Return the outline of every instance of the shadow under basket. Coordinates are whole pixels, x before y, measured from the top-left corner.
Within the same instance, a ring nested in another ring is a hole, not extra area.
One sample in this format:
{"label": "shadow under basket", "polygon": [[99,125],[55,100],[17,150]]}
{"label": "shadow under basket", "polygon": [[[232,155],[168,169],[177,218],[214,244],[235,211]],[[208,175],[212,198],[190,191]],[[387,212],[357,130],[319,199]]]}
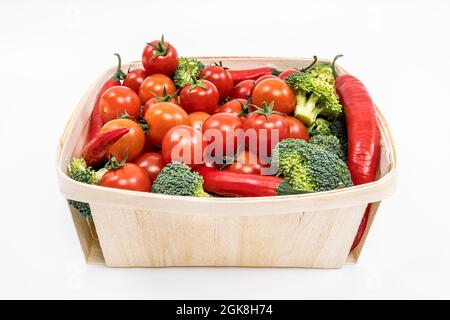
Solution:
{"label": "shadow under basket", "polygon": [[[66,173],[70,158],[79,156],[86,139],[89,118],[98,92],[103,84],[114,72],[113,67],[101,75],[84,96],[76,108],[60,141],[57,159],[57,172],[61,191],[66,198],[90,203],[93,220],[84,219],[74,208],[70,209],[87,263],[103,263],[111,267],[219,266],[258,267],[340,268],[347,263],[356,263],[381,201],[393,194],[395,188],[397,163],[394,144],[387,124],[378,108],[377,112],[381,133],[381,155],[377,181],[372,183],[338,190],[311,194],[252,198],[199,198],[171,196],[114,189],[79,183],[69,178]],[[307,66],[312,59],[292,58],[240,57],[200,57],[205,64],[221,60],[227,68],[244,69],[266,65],[282,70]],[[366,207],[372,202],[370,216],[364,236],[358,246],[349,253],[351,246]],[[142,66],[137,62],[122,66],[124,70]],[[344,70],[338,66],[338,73],[343,74]]]}

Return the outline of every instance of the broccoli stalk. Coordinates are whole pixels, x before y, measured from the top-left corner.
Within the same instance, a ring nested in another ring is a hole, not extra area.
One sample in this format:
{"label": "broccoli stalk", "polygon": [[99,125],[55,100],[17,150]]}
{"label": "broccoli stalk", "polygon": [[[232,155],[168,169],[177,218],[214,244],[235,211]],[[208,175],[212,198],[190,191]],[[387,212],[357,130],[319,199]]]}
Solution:
{"label": "broccoli stalk", "polygon": [[319,78],[309,71],[305,72],[293,73],[286,78],[286,83],[297,92],[297,102],[294,115],[307,126],[311,126],[316,120],[319,115],[323,116],[332,120],[336,119],[342,112],[342,107],[335,92],[334,86]]}
{"label": "broccoli stalk", "polygon": [[286,139],[279,143],[275,148],[272,159],[272,164],[278,166],[280,172],[288,183],[296,190],[301,191],[317,192],[331,190],[344,187],[349,187],[353,185],[347,165],[336,155],[315,144],[308,143],[300,139]]}
{"label": "broccoli stalk", "polygon": [[170,195],[201,197],[209,197],[209,194],[204,191],[203,186],[203,178],[196,172],[192,172],[189,166],[178,162],[173,161],[161,170],[154,182],[152,188],[152,192]]}
{"label": "broccoli stalk", "polygon": [[175,85],[179,88],[183,88],[186,84],[191,83],[196,80],[199,75],[205,66],[202,62],[195,58],[187,58],[181,57],[178,62],[178,66],[175,72],[174,77],[174,81]]}

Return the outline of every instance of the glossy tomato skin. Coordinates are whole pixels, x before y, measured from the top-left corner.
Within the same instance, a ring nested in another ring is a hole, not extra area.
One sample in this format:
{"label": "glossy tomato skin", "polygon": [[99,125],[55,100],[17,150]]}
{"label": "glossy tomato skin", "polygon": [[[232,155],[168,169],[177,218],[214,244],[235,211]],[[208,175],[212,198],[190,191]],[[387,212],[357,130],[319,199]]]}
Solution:
{"label": "glossy tomato skin", "polygon": [[284,71],[283,71],[278,77],[283,80],[285,80],[290,74],[297,73],[300,71],[296,69],[289,69]]}
{"label": "glossy tomato skin", "polygon": [[288,123],[289,127],[289,138],[300,139],[302,139],[306,141],[309,141],[309,135],[307,127],[299,120],[297,118],[289,116],[284,117]]}
{"label": "glossy tomato skin", "polygon": [[[218,143],[220,142],[215,142],[216,137],[215,138],[216,129],[219,136],[216,138],[221,140],[220,143],[222,145],[222,156],[226,156],[233,157],[241,146],[238,145],[239,141],[236,131],[243,128],[243,122],[241,118],[231,113],[217,113],[210,116],[205,122],[202,129],[205,140],[209,143]],[[215,152],[210,152],[212,156],[218,156]],[[215,160],[223,160],[219,157]],[[228,141],[227,136],[230,137]]]}
{"label": "glossy tomato skin", "polygon": [[145,134],[142,128],[139,124],[132,120],[128,119],[115,119],[106,123],[102,128],[100,132],[105,132],[113,129],[122,128],[128,128],[129,132],[122,137],[109,148],[109,154],[113,156],[120,162],[124,159],[127,153],[127,162],[131,162],[135,160],[143,150],[145,142]]}
{"label": "glossy tomato skin", "polygon": [[122,114],[127,113],[130,117],[135,118],[139,117],[140,106],[140,102],[139,98],[134,91],[127,87],[121,86],[117,86],[107,89],[100,99],[98,107],[100,113],[100,117],[104,125],[108,121],[115,119]]}
{"label": "glossy tomato skin", "polygon": [[203,134],[199,131],[190,126],[182,125],[171,128],[165,135],[162,144],[162,152],[164,159],[168,162],[176,161],[181,162],[193,168],[202,165],[204,161],[204,151],[207,145],[206,141],[203,138]]}
{"label": "glossy tomato skin", "polygon": [[255,85],[256,85],[263,81],[264,80],[273,78],[277,78],[277,76],[273,75],[265,75],[263,76],[262,76],[255,81]]}
{"label": "glossy tomato skin", "polygon": [[176,87],[174,83],[168,76],[161,74],[153,74],[144,79],[139,89],[139,97],[143,105],[149,100],[155,97],[162,97],[164,93],[164,87],[167,95],[171,95],[176,92]]}
{"label": "glossy tomato skin", "polygon": [[146,70],[142,69],[135,69],[131,71],[127,73],[127,75],[123,82],[123,86],[125,86],[131,89],[137,94],[139,94],[139,89],[142,83],[147,76]]}
{"label": "glossy tomato skin", "polygon": [[142,168],[147,172],[151,185],[155,179],[160,172],[167,164],[161,152],[147,152],[140,155],[134,162],[137,165]]}
{"label": "glossy tomato skin", "polygon": [[216,87],[219,93],[219,101],[223,101],[223,100],[231,95],[233,88],[233,79],[231,73],[226,69],[222,67],[218,66],[208,66],[201,72],[198,78],[201,79],[205,79],[213,83]]}
{"label": "glossy tomato skin", "polygon": [[161,147],[163,138],[166,133],[172,128],[178,125],[189,125],[190,121],[187,113],[179,106],[173,103],[167,102],[163,102],[161,103],[156,103],[149,107],[144,116],[145,121],[148,123],[150,128],[148,133],[150,142],[157,147]]}
{"label": "glossy tomato skin", "polygon": [[296,97],[294,91],[282,80],[278,78],[271,78],[262,81],[254,88],[252,97],[252,101],[256,106],[262,107],[264,101],[268,104],[274,102],[273,110],[287,114],[293,113],[295,107],[296,101]]}
{"label": "glossy tomato skin", "polygon": [[240,82],[234,86],[231,94],[231,98],[236,99],[248,99],[251,95],[252,97],[253,90],[255,86],[255,81],[253,80],[245,80]]}
{"label": "glossy tomato skin", "polygon": [[261,170],[264,166],[258,161],[257,155],[245,150],[239,153],[235,162],[234,162],[223,170],[244,174],[254,174],[259,175],[261,174]]}
{"label": "glossy tomato skin", "polygon": [[193,112],[188,115],[190,120],[190,123],[193,128],[202,132],[202,128],[203,124],[210,116],[211,115],[205,112]]}
{"label": "glossy tomato skin", "polygon": [[211,114],[217,109],[219,101],[219,94],[217,89],[214,84],[207,80],[200,80],[206,88],[198,85],[192,87],[191,84],[187,84],[180,92],[180,104],[188,113],[197,112],[205,112]]}
{"label": "glossy tomato skin", "polygon": [[[249,151],[258,154],[260,161],[266,164],[266,156],[270,156],[272,152],[272,148],[274,148],[277,143],[289,137],[289,125],[284,115],[276,114],[271,114],[268,120],[265,114],[252,113],[247,117],[244,123],[244,129],[247,137],[256,137],[256,140],[248,139],[246,141]],[[278,133],[278,139],[273,141],[272,140],[272,131],[275,138]],[[252,135],[252,131],[256,134]]]}
{"label": "glossy tomato skin", "polygon": [[99,184],[101,186],[119,189],[129,190],[134,191],[149,192],[151,187],[151,183],[146,171],[137,165],[133,163],[127,163],[122,167],[118,169],[108,171],[106,174],[104,174]]}
{"label": "glossy tomato skin", "polygon": [[[156,74],[163,74],[168,76],[172,75],[175,71],[178,65],[178,54],[175,48],[169,43],[164,41],[164,47],[168,47],[166,55],[160,55],[154,58],[152,57],[155,53],[156,49],[148,44],[144,48],[142,56],[142,61],[144,68],[149,75]],[[160,41],[156,40],[150,43],[157,46]]]}
{"label": "glossy tomato skin", "polygon": [[217,109],[215,113],[230,113],[235,115],[239,115],[243,110],[242,106],[247,104],[248,101],[245,99],[233,99],[224,104]]}
{"label": "glossy tomato skin", "polygon": [[[145,113],[151,105],[155,104],[160,102],[157,97],[152,97],[154,98],[149,99],[145,104],[143,108],[143,109],[142,113],[145,114]],[[176,98],[172,98],[170,102],[179,105],[177,100]]]}

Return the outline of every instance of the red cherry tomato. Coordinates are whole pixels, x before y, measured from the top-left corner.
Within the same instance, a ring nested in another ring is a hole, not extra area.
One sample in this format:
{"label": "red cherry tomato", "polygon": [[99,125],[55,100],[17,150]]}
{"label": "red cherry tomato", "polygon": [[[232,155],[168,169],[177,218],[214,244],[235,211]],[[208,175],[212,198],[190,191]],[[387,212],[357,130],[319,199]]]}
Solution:
{"label": "red cherry tomato", "polygon": [[167,95],[171,95],[175,93],[176,89],[175,85],[171,79],[167,76],[162,74],[154,74],[147,77],[142,83],[139,90],[139,96],[143,105],[152,98],[157,97],[161,97],[165,94]]}
{"label": "red cherry tomato", "polygon": [[114,129],[121,128],[128,128],[129,132],[123,136],[109,148],[108,153],[115,157],[117,161],[121,162],[127,154],[127,161],[132,162],[142,151],[144,147],[145,141],[145,135],[144,131],[140,125],[134,121],[129,119],[115,119],[106,123],[102,128],[100,132],[106,132]]}
{"label": "red cherry tomato", "polygon": [[257,85],[254,89],[252,98],[252,102],[256,105],[261,107],[263,102],[265,102],[268,104],[274,102],[273,110],[288,114],[292,113],[294,110],[296,102],[296,97],[294,92],[285,82],[278,78],[273,78],[264,80]]}
{"label": "red cherry tomato", "polygon": [[211,114],[217,109],[219,100],[219,94],[214,84],[207,80],[199,80],[193,84],[188,84],[181,90],[180,95],[180,103],[183,108],[189,113],[202,111]]}
{"label": "red cherry tomato", "polygon": [[[178,101],[176,98],[169,98],[169,99],[162,97],[154,97],[150,99],[145,103],[142,113],[145,114],[149,107],[157,103],[166,102],[170,102],[179,106]],[[170,96],[165,96],[168,97]]]}
{"label": "red cherry tomato", "polygon": [[123,86],[125,86],[131,89],[137,94],[139,94],[139,89],[142,83],[147,76],[146,70],[142,69],[135,69],[127,73],[126,77],[123,82]]}
{"label": "red cherry tomato", "polygon": [[245,80],[240,82],[234,86],[231,94],[231,98],[236,99],[248,99],[252,94],[253,90],[255,86],[255,81],[253,80]]}
{"label": "red cherry tomato", "polygon": [[127,87],[121,86],[116,86],[106,90],[100,99],[98,107],[99,109],[101,119],[104,124],[109,121],[115,119],[122,114],[127,113],[130,117],[135,118],[139,117],[140,107],[140,102],[139,98],[134,91]]}
{"label": "red cherry tomato", "polygon": [[215,113],[230,113],[236,115],[240,115],[243,110],[243,106],[244,106],[249,102],[245,99],[234,99],[229,101],[217,109]]}
{"label": "red cherry tomato", "polygon": [[137,165],[142,168],[147,172],[151,185],[161,170],[165,167],[167,163],[160,152],[147,152],[140,155],[134,162]]}
{"label": "red cherry tomato", "polygon": [[290,74],[297,73],[300,71],[296,69],[289,69],[284,71],[283,71],[278,77],[283,80],[285,80]]}
{"label": "red cherry tomato", "polygon": [[164,37],[162,35],[161,40],[157,40],[153,41],[145,46],[142,56],[142,62],[145,69],[149,75],[156,74],[163,74],[168,76],[172,75],[175,71],[178,65],[178,54],[175,48],[169,43],[164,41]]}
{"label": "red cherry tomato", "polygon": [[163,138],[167,131],[174,127],[178,125],[189,125],[190,123],[188,115],[181,107],[175,104],[168,102],[163,102],[154,104],[147,110],[144,116],[145,121],[147,122],[150,128],[148,133],[151,144],[160,147],[162,143]]}
{"label": "red cherry tomato", "polygon": [[210,114],[203,112],[193,112],[188,115],[189,117],[191,126],[195,128],[193,129],[199,130],[201,133],[203,124],[210,116]]}
{"label": "red cherry tomato", "polygon": [[176,161],[181,162],[192,167],[200,166],[204,161],[203,154],[207,144],[203,137],[202,133],[190,126],[182,125],[171,128],[165,135],[162,144],[162,153],[164,158],[167,162]]}
{"label": "red cherry tomato", "polygon": [[220,66],[208,66],[201,72],[198,78],[201,79],[205,79],[213,83],[216,87],[219,93],[219,101],[223,101],[226,98],[230,96],[233,89],[233,79],[231,73],[226,69]]}
{"label": "red cherry tomato", "polygon": [[111,170],[104,174],[99,184],[101,186],[120,189],[128,190],[145,192],[149,192],[151,187],[151,183],[148,176],[147,172],[143,169],[137,165],[132,163],[127,163],[122,167],[118,169]]}
{"label": "red cherry tomato", "polygon": [[263,76],[262,76],[255,81],[255,85],[256,85],[263,81],[264,80],[272,78],[277,78],[277,76],[273,75],[265,75]]}
{"label": "red cherry tomato", "polygon": [[261,174],[261,168],[266,166],[261,165],[256,154],[244,150],[239,153],[236,160],[231,165],[227,166],[224,170],[233,172],[237,173],[248,174],[257,174],[257,175]]}
{"label": "red cherry tomato", "polygon": [[307,127],[299,120],[297,118],[289,116],[284,117],[288,123],[289,127],[289,138],[300,139],[302,139],[306,141],[309,141],[309,136]]}
{"label": "red cherry tomato", "polygon": [[244,123],[244,129],[246,134],[248,150],[258,155],[261,162],[266,163],[273,149],[277,143],[289,137],[289,125],[284,116],[279,114],[270,114],[269,119],[266,115],[257,113],[251,113],[246,119]]}
{"label": "red cherry tomato", "polygon": [[[208,150],[212,157],[218,156],[216,160],[223,160],[223,156],[227,156],[231,157],[235,155],[239,147],[238,145],[239,141],[236,131],[243,128],[243,121],[236,115],[229,113],[218,113],[210,116],[203,124],[203,134],[205,139],[213,146],[209,147],[216,150]],[[218,154],[215,151],[222,146],[222,155]],[[208,156],[207,160],[210,160]]]}

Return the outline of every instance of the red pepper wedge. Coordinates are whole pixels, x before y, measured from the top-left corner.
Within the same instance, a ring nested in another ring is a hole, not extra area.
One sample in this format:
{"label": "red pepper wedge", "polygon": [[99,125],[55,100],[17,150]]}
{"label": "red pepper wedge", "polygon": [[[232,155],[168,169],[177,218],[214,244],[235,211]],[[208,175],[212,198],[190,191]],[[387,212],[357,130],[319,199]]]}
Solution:
{"label": "red pepper wedge", "polygon": [[[354,184],[359,185],[372,182],[376,179],[376,175],[379,164],[380,150],[380,131],[377,119],[376,110],[375,106],[366,88],[359,79],[353,76],[348,74],[337,76],[335,69],[335,61],[342,55],[337,55],[332,64],[336,79],[336,91],[343,106],[346,119],[348,135],[348,159],[347,163]],[[352,250],[358,245],[364,233],[369,216],[370,208],[370,203],[365,212],[351,249]]]}
{"label": "red pepper wedge", "polygon": [[118,63],[116,71],[112,77],[104,83],[102,87],[97,95],[96,99],[91,115],[89,128],[87,138],[88,142],[95,138],[99,134],[102,127],[103,123],[100,117],[100,112],[98,106],[100,99],[105,91],[112,87],[121,86],[121,80],[125,79],[126,75],[121,68],[121,58],[119,54],[115,53],[118,58]]}
{"label": "red pepper wedge", "polygon": [[230,73],[233,79],[233,85],[237,85],[236,84],[245,80],[256,80],[261,77],[265,75],[273,75],[277,76],[281,73],[277,69],[269,67],[261,67],[257,68],[242,70],[228,70]]}
{"label": "red pepper wedge", "polygon": [[82,152],[82,156],[86,162],[87,166],[95,166],[99,164],[106,157],[109,147],[116,142],[122,137],[129,132],[129,128],[118,128],[112,130],[101,133],[85,145]]}
{"label": "red pepper wedge", "polygon": [[281,178],[272,176],[265,176],[253,174],[234,173],[234,172],[218,170],[210,167],[203,166],[195,170],[203,177],[204,183],[203,187],[206,192],[224,196],[243,197],[251,197],[272,196],[307,193],[306,192],[293,190],[291,186]]}

